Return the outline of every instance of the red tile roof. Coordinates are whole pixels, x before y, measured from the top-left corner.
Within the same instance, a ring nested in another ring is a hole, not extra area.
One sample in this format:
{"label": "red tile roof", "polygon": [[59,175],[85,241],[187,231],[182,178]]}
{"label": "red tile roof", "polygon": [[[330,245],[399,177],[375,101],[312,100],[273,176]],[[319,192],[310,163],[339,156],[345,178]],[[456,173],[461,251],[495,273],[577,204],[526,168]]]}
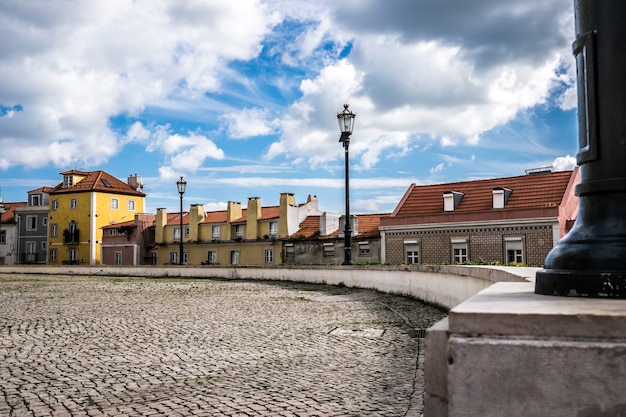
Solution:
{"label": "red tile roof", "polygon": [[320,215],[312,215],[306,217],[300,224],[300,229],[289,237],[299,237],[310,238],[315,236],[319,234],[320,230]]}
{"label": "red tile roof", "polygon": [[135,189],[126,183],[103,171],[82,172],[84,171],[71,170],[60,173],[63,175],[77,174],[86,176],[71,187],[63,187],[63,183],[61,183],[51,190],[50,194],[85,192],[100,192],[120,194],[131,195],[145,197],[145,194]]}
{"label": "red tile roof", "polygon": [[28,191],[28,193],[48,193],[54,189],[51,187],[45,186],[32,190]]}
{"label": "red tile roof", "polygon": [[445,214],[455,214],[493,211],[493,202],[492,189],[502,187],[512,190],[510,197],[502,210],[533,209],[551,207],[558,207],[561,203],[572,176],[573,171],[561,171],[512,177],[420,186],[412,184],[390,217],[403,217],[428,216],[444,214],[443,204],[443,193],[451,191],[464,193],[463,197],[453,213],[447,212]]}
{"label": "red tile roof", "polygon": [[[353,236],[358,237],[378,237],[380,234],[378,228],[380,226],[381,218],[387,217],[390,215],[388,214],[365,214],[357,215],[358,229]],[[300,229],[289,237],[293,238],[302,236],[305,238],[310,238],[318,236],[320,231],[320,216],[318,215],[307,216],[307,217],[300,225]],[[319,238],[337,238],[340,232],[336,230],[331,233]]]}
{"label": "red tile roof", "polygon": [[15,217],[15,209],[18,207],[26,207],[28,203],[24,202],[3,202],[5,212],[1,214],[1,223],[12,224],[16,222]]}

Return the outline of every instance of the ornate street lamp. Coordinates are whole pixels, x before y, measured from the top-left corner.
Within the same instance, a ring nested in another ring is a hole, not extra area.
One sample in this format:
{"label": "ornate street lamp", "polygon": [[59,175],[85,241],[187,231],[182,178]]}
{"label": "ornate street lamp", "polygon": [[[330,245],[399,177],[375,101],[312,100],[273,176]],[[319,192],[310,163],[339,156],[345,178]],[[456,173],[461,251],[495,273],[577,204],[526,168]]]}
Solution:
{"label": "ornate street lamp", "polygon": [[349,150],[350,136],[353,130],[356,114],[348,109],[349,105],[344,103],[344,110],[336,115],[337,117],[341,134],[339,141],[343,145],[345,153],[345,205],[344,254],[344,260],[343,265],[352,265],[351,248],[351,222],[350,215],[349,192]]}
{"label": "ornate street lamp", "polygon": [[183,195],[186,189],[186,182],[182,175],[177,182],[177,188],[180,195],[180,229],[179,252],[179,265],[183,265]]}
{"label": "ornate street lamp", "polygon": [[2,214],[6,212],[6,209],[4,203],[3,205],[3,201],[0,197],[0,238],[1,236],[2,217]]}

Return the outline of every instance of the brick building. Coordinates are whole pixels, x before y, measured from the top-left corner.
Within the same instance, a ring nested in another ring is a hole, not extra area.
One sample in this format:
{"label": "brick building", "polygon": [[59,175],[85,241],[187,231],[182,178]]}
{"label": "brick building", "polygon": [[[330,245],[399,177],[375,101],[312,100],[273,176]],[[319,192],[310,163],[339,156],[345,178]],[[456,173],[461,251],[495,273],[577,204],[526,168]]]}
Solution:
{"label": "brick building", "polygon": [[573,192],[579,180],[578,168],[571,171],[552,172],[548,170],[538,170],[522,176],[422,186],[411,185],[394,211],[390,216],[381,219],[382,260],[395,264],[409,263],[442,264],[472,262],[482,262],[508,264],[515,263],[541,267],[548,253],[569,230],[575,219],[578,207],[578,199]]}

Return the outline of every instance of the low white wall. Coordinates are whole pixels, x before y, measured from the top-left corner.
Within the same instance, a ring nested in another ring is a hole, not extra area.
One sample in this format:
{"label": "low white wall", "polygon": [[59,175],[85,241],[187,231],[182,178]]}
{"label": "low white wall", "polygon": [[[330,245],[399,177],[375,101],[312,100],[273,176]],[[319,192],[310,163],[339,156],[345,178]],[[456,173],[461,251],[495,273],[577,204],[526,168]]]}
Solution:
{"label": "low white wall", "polygon": [[495,282],[508,281],[524,281],[534,279],[534,274],[537,268],[459,266],[425,266],[419,265],[403,266],[325,266],[229,267],[211,266],[197,267],[177,266],[159,267],[67,266],[60,267],[42,266],[0,266],[0,274],[33,274],[119,276],[167,278],[214,278],[288,281],[335,285],[376,290],[383,292],[410,296],[448,308],[452,308]]}

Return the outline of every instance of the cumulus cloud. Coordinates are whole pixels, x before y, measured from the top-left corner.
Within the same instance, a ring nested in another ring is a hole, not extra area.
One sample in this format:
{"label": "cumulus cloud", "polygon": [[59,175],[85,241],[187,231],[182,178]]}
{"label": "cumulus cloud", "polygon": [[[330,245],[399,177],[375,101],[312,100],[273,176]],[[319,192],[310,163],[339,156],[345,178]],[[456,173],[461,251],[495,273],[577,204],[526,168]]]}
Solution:
{"label": "cumulus cloud", "polygon": [[224,153],[222,149],[218,148],[216,144],[205,136],[192,132],[185,135],[171,133],[169,124],[164,126],[158,126],[153,136],[153,140],[146,149],[148,152],[159,151],[167,156],[167,161],[165,165],[159,168],[161,178],[166,179],[176,178],[180,173],[187,172],[195,172],[202,166],[206,159],[211,159],[220,160],[224,158]]}
{"label": "cumulus cloud", "polygon": [[268,110],[257,108],[252,109],[244,109],[236,114],[235,112],[224,115],[223,118],[226,122],[229,137],[233,139],[240,139],[271,134],[275,132],[275,121],[269,120]]}
{"label": "cumulus cloud", "polygon": [[[114,0],[25,2],[17,0],[7,0],[0,3],[0,57],[0,106],[22,106],[23,111],[0,119],[0,145],[3,150],[0,166],[24,165],[38,167],[51,163],[60,166],[77,163],[91,165],[102,163],[119,151],[123,139],[110,130],[109,119],[119,114],[138,114],[159,100],[170,98],[185,100],[200,96],[205,92],[220,90],[220,74],[231,59],[251,59],[258,53],[262,39],[278,18],[257,0],[185,1],[166,0],[162,2]],[[28,146],[29,152],[22,152],[15,143]]]}
{"label": "cumulus cloud", "polygon": [[576,158],[569,155],[562,157],[558,157],[553,161],[552,165],[553,171],[564,171],[573,169],[577,165]]}

